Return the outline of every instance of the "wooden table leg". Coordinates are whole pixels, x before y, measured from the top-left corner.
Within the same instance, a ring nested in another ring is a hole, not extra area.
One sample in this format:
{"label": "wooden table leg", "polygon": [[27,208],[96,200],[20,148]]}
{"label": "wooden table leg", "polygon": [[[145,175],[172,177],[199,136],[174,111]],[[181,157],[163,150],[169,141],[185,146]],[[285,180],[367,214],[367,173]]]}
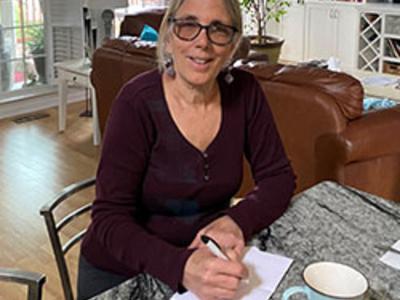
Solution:
{"label": "wooden table leg", "polygon": [[66,124],[66,115],[67,95],[67,80],[63,78],[62,74],[59,74],[58,86],[59,98],[58,112],[59,120],[59,131],[62,132],[65,130]]}
{"label": "wooden table leg", "polygon": [[100,144],[101,140],[99,125],[98,116],[97,106],[96,95],[94,87],[90,84],[90,90],[92,102],[92,117],[93,137],[93,144],[96,146]]}

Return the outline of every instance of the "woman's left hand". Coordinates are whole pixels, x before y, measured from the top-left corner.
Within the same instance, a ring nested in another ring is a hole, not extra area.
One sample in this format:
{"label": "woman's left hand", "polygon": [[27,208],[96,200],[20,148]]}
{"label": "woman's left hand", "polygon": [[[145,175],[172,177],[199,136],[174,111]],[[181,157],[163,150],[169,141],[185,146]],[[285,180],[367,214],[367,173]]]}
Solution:
{"label": "woman's left hand", "polygon": [[217,241],[219,245],[223,248],[228,249],[233,249],[241,258],[245,245],[243,234],[241,229],[231,217],[227,216],[223,216],[215,220],[200,230],[197,234],[195,238],[190,245],[189,248],[198,248],[206,246],[200,240],[202,235],[206,235]]}

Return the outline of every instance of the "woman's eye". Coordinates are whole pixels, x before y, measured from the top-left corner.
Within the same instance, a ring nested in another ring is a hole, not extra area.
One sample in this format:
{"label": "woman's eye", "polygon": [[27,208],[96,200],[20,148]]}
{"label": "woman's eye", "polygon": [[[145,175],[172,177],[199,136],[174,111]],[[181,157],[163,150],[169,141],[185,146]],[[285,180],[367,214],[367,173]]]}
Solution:
{"label": "woman's eye", "polygon": [[223,25],[217,24],[218,25],[214,25],[211,27],[211,31],[219,34],[230,35],[230,29],[227,27]]}
{"label": "woman's eye", "polygon": [[184,22],[186,23],[181,23],[179,26],[182,28],[189,29],[193,29],[198,27],[199,26],[195,23],[191,22]]}

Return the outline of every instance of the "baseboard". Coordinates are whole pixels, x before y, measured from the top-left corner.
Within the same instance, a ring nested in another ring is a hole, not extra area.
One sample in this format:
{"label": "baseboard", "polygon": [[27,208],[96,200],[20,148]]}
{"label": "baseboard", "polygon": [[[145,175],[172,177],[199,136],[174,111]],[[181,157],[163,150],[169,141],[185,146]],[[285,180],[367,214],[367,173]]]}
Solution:
{"label": "baseboard", "polygon": [[[2,119],[17,116],[42,110],[57,106],[58,106],[58,96],[57,92],[48,94],[34,97],[30,97],[26,99],[20,99],[13,101],[4,103],[0,103],[0,119]],[[72,103],[81,101],[85,99],[86,95],[84,89],[71,87],[68,91],[68,103]]]}

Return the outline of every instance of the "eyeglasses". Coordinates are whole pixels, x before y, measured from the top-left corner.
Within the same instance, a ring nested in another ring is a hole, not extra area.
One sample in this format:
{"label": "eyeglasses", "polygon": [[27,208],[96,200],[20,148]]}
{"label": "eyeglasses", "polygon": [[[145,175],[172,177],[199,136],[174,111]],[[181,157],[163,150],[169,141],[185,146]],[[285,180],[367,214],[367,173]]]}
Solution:
{"label": "eyeglasses", "polygon": [[238,31],[235,27],[223,24],[217,21],[212,22],[208,25],[203,25],[193,20],[187,19],[181,19],[170,17],[168,22],[173,23],[173,31],[176,36],[180,39],[184,41],[192,41],[198,37],[202,29],[206,29],[206,33],[209,41],[214,44],[220,46],[224,46],[229,44],[232,42],[235,35]]}

